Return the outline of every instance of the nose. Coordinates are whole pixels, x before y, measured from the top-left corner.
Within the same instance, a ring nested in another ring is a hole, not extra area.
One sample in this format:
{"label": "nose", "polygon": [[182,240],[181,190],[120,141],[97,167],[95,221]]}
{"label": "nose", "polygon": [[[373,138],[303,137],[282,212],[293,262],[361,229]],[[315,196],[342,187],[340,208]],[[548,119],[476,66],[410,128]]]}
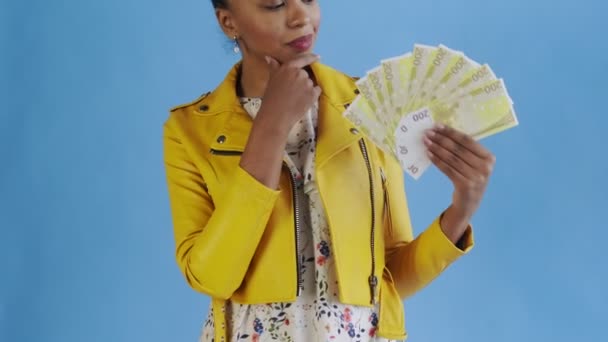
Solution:
{"label": "nose", "polygon": [[295,27],[295,28],[304,26],[310,23],[311,20],[309,12],[309,8],[301,1],[292,1],[293,6],[288,6],[288,23],[289,27]]}

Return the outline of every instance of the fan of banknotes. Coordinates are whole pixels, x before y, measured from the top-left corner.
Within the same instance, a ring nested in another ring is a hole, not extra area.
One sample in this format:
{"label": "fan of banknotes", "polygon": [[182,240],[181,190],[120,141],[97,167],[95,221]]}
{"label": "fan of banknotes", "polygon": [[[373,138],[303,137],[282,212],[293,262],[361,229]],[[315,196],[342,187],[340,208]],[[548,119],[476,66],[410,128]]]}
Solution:
{"label": "fan of banknotes", "polygon": [[519,125],[513,107],[513,103],[507,92],[503,80],[498,78],[487,64],[481,65],[459,52],[442,45],[437,47],[415,44],[412,52],[400,56],[382,60],[380,65],[371,70],[356,82],[360,93],[343,114],[378,146],[398,160],[405,171],[415,179],[419,178],[431,164],[423,142],[424,132],[436,123],[441,123],[468,134],[478,140]]}

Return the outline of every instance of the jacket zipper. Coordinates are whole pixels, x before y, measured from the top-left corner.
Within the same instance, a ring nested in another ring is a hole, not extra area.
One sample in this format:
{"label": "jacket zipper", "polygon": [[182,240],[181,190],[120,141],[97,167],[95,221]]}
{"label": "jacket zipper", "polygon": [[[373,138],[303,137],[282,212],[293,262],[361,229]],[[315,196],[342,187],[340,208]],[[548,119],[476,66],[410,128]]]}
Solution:
{"label": "jacket zipper", "polygon": [[292,195],[294,211],[294,218],[295,240],[295,247],[296,267],[297,277],[296,281],[297,289],[296,296],[300,297],[302,286],[301,266],[300,249],[300,209],[298,197],[296,189],[297,185],[293,172],[289,169],[288,165],[284,161],[284,165],[288,170],[289,174],[292,188]]}
{"label": "jacket zipper", "polygon": [[371,212],[372,217],[371,222],[371,231],[370,244],[372,264],[371,274],[368,278],[368,281],[370,289],[371,300],[371,304],[376,304],[376,293],[378,285],[378,279],[375,274],[376,274],[375,245],[375,232],[376,210],[375,205],[374,184],[371,164],[369,158],[369,156],[366,145],[362,138],[359,143],[362,153],[366,163],[369,178],[370,188]]}
{"label": "jacket zipper", "polygon": [[[297,273],[296,282],[296,289],[297,287],[296,296],[301,296],[302,283],[300,249],[300,209],[299,202],[296,190],[297,184],[293,172],[289,168],[286,162],[283,162],[283,166],[287,169],[289,174],[292,188],[292,196],[294,211],[294,219],[295,241],[296,272]],[[215,155],[232,156],[238,156],[244,153],[240,151],[227,151],[211,149],[211,153]]]}

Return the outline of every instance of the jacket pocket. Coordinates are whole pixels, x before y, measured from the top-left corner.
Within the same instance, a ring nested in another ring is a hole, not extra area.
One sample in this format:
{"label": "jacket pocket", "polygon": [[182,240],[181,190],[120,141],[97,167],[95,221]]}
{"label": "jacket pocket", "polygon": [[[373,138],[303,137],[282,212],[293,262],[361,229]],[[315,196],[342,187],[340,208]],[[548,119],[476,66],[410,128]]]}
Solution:
{"label": "jacket pocket", "polygon": [[402,301],[396,289],[393,278],[388,268],[384,268],[380,289],[379,316],[378,335],[387,339],[404,340],[407,335],[405,327],[405,315]]}

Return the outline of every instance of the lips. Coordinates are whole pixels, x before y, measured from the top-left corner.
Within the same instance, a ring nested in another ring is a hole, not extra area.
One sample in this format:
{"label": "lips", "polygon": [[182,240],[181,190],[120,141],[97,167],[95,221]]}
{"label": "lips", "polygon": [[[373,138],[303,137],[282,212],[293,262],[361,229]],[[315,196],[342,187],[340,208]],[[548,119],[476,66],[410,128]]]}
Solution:
{"label": "lips", "polygon": [[288,43],[289,46],[297,50],[302,51],[308,50],[312,45],[313,34],[309,34],[309,35],[302,36]]}

